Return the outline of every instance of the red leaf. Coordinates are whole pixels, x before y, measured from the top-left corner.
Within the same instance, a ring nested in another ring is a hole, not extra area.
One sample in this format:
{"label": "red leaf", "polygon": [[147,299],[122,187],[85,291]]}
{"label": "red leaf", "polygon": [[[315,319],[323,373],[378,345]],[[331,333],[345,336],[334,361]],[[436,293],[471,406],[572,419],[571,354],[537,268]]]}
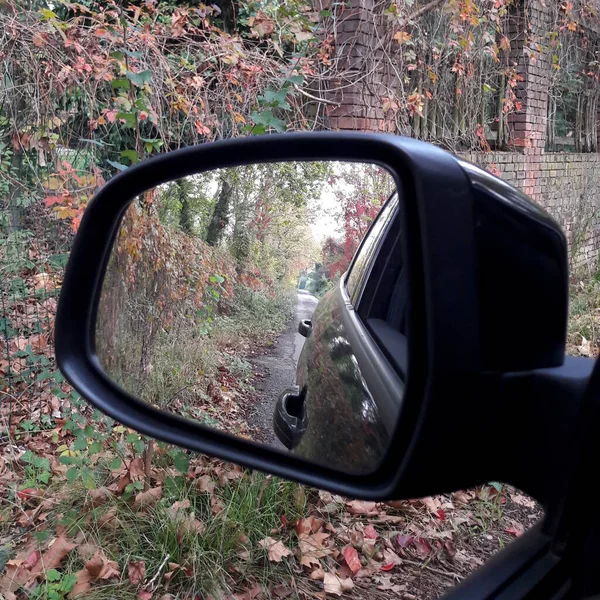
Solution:
{"label": "red leaf", "polygon": [[377,532],[372,525],[367,525],[364,530],[364,534],[366,538],[371,539],[376,539],[378,536]]}
{"label": "red leaf", "polygon": [[443,509],[441,509],[437,511],[437,514],[439,518],[441,521],[445,521],[446,520],[445,513]]}
{"label": "red leaf", "polygon": [[404,548],[410,544],[413,540],[413,536],[398,535],[396,538],[396,543],[397,543],[399,547]]}
{"label": "red leaf", "polygon": [[343,552],[345,561],[354,575],[361,569],[361,564],[356,549],[351,546],[347,546]]}
{"label": "red leaf", "polygon": [[64,200],[64,196],[49,196],[44,199],[44,203],[46,207],[50,207],[56,204],[62,204]]}
{"label": "red leaf", "polygon": [[504,530],[505,532],[515,536],[516,537],[518,537],[522,535],[524,531],[522,526],[518,525],[514,525],[513,527],[507,528]]}
{"label": "red leaf", "polygon": [[423,557],[427,557],[431,553],[432,549],[431,545],[426,539],[422,538],[416,538],[412,541],[419,554]]}
{"label": "red leaf", "polygon": [[381,566],[381,570],[384,571],[388,571],[392,570],[395,566],[396,565],[392,562]]}

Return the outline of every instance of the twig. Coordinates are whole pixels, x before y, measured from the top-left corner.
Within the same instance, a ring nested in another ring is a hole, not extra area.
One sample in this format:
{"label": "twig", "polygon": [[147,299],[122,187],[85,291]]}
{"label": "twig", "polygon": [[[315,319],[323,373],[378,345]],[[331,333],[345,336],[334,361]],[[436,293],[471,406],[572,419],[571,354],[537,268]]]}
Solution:
{"label": "twig", "polygon": [[446,0],[433,0],[415,11],[404,20],[403,26],[407,24],[409,21],[416,20],[424,14],[436,8]]}
{"label": "twig", "polygon": [[148,584],[143,587],[150,588],[151,588],[155,582],[171,555],[167,554],[164,558],[156,573],[155,574]]}
{"label": "twig", "polygon": [[433,567],[403,558],[402,562],[418,567],[422,569],[426,569],[434,573],[449,577],[453,579],[458,580],[463,579],[459,574],[441,570],[442,569],[437,569]]}
{"label": "twig", "polygon": [[336,102],[315,96],[311,94],[300,88],[297,84],[293,84],[293,87],[300,93],[306,97],[315,101],[325,104],[332,105],[337,107],[341,105]]}

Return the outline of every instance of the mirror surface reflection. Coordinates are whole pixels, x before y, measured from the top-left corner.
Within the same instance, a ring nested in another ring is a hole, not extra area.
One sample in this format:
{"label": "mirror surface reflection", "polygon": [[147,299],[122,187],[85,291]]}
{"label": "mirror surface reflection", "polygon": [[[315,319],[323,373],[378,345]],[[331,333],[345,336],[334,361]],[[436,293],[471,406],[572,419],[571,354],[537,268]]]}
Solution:
{"label": "mirror surface reflection", "polygon": [[[96,324],[96,353],[107,375],[129,393],[153,405],[201,423],[349,473],[373,472],[385,454],[400,411],[406,371],[406,288],[400,242],[400,206],[393,177],[384,169],[374,164],[330,162],[283,162],[227,168],[193,175],[156,187],[134,200],[125,213],[111,253],[101,293]],[[365,347],[356,352],[361,329],[386,357],[399,382],[392,398],[374,393],[364,363],[373,361]]]}

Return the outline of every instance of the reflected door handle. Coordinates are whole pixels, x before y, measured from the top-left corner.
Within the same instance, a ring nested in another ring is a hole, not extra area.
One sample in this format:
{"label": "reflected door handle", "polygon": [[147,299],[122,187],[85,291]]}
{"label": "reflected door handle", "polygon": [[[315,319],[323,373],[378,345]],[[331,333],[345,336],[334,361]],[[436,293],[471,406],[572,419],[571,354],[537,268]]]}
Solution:
{"label": "reflected door handle", "polygon": [[298,333],[299,333],[305,337],[309,337],[308,336],[312,330],[312,321],[309,319],[304,319],[299,322],[298,329]]}
{"label": "reflected door handle", "polygon": [[305,390],[300,391],[299,385],[294,387],[287,389],[280,395],[276,404],[273,420],[274,431],[278,438],[284,446],[290,450],[297,446],[306,430],[307,426],[307,416],[305,408]]}

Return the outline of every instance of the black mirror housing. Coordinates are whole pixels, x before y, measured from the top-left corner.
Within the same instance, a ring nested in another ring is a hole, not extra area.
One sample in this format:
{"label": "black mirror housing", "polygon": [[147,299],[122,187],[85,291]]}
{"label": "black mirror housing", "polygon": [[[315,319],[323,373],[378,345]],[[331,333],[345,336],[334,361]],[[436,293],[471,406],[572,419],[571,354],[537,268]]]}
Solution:
{"label": "black mirror housing", "polygon": [[[587,370],[564,363],[567,282],[566,240],[557,224],[520,194],[488,174],[431,145],[415,140],[388,135],[328,132],[260,136],[201,145],[162,155],[132,167],[107,182],[86,209],[67,267],[56,318],[56,353],[59,366],[73,387],[99,409],[128,426],[158,439],[345,495],[373,499],[424,495],[496,479],[516,484],[540,497],[540,486],[525,487],[526,469],[537,469],[537,457],[525,465],[519,458],[539,436],[527,430],[508,454],[490,446],[488,453],[469,453],[469,449],[501,433],[504,420],[498,417],[498,401],[509,411],[529,400],[532,381],[545,382],[553,378],[580,396],[586,384]],[[337,160],[371,162],[386,168],[394,177],[402,202],[404,226],[403,242],[409,281],[408,344],[408,373],[399,420],[385,458],[374,473],[350,475],[218,432],[153,407],[124,392],[106,376],[95,354],[95,322],[99,295],[110,251],[124,211],[136,196],[153,187],[178,177],[217,168],[289,160]],[[524,319],[542,336],[526,352],[517,347],[523,342],[516,334]],[[569,413],[560,416],[566,428],[578,402],[573,403]],[[513,385],[510,399],[500,396],[508,380]],[[548,303],[538,315],[542,298]],[[524,316],[518,311],[530,307]],[[526,381],[520,388],[514,381]]]}

